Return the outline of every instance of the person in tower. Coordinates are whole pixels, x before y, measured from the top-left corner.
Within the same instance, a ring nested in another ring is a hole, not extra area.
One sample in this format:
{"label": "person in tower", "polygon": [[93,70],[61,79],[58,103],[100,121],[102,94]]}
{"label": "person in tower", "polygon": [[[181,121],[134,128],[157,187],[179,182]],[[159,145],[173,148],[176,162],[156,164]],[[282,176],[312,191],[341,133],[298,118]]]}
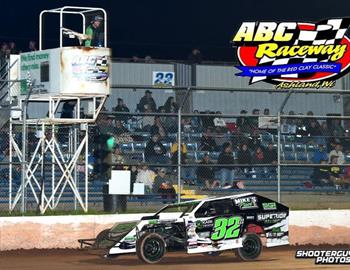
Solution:
{"label": "person in tower", "polygon": [[86,27],[85,34],[87,37],[87,38],[84,43],[85,46],[90,47],[88,46],[96,47],[101,46],[103,41],[101,39],[102,36],[100,31],[100,27],[102,23],[103,19],[103,17],[96,15],[93,20],[90,24],[87,28]]}

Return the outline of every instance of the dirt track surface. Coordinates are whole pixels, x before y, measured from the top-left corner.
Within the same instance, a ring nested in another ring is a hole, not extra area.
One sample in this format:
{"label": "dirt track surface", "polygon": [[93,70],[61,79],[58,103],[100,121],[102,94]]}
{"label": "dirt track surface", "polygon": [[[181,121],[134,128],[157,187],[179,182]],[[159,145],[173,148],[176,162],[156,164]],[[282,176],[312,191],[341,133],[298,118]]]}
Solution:
{"label": "dirt track surface", "polygon": [[126,255],[111,259],[104,259],[85,250],[25,250],[4,252],[0,252],[0,269],[6,270],[11,269],[26,269],[30,270],[34,269],[63,270],[93,270],[97,269],[108,270],[108,269],[149,270],[163,269],[170,270],[198,270],[256,270],[303,269],[349,269],[349,265],[315,265],[313,259],[295,259],[295,248],[285,247],[281,248],[272,248],[264,250],[259,260],[251,262],[240,262],[231,252],[227,252],[218,257],[214,257],[200,254],[194,255],[187,255],[182,252],[168,253],[160,263],[153,265],[145,264],[138,260],[136,256]]}

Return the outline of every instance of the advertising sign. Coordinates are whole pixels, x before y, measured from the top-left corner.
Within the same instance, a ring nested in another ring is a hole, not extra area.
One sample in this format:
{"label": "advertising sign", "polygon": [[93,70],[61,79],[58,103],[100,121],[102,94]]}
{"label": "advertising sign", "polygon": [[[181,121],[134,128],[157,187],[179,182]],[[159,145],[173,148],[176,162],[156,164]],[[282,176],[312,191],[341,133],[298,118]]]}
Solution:
{"label": "advertising sign", "polygon": [[335,86],[335,80],[343,76],[349,71],[350,63],[350,40],[345,34],[350,24],[350,18],[339,18],[335,19],[327,19],[316,23],[296,22],[243,22],[239,29],[233,38],[234,45],[237,46],[237,54],[240,64],[237,68],[241,71],[237,76],[244,76],[250,78],[250,84],[262,81],[276,85],[276,88],[330,88]]}
{"label": "advertising sign", "polygon": [[80,94],[109,94],[109,88],[110,62],[109,64],[110,50],[106,48],[66,47],[25,53],[20,54],[20,79],[24,81],[21,84],[21,95],[25,95],[28,89],[27,80],[30,79],[33,81],[33,90],[32,94],[65,94],[69,95]]}

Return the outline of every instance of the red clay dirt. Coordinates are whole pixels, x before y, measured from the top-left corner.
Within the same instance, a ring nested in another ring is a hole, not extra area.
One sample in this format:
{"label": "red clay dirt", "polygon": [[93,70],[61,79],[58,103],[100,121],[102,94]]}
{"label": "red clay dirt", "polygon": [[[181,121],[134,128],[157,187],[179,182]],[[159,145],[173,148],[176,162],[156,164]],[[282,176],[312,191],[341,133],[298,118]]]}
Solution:
{"label": "red clay dirt", "polygon": [[[91,253],[86,250],[26,250],[8,251],[0,252],[0,269],[4,270],[13,269],[17,269],[36,270],[40,269],[57,270],[95,270],[99,269],[106,270],[111,269],[126,270],[155,270],[159,269],[174,270],[233,270],[273,270],[296,269],[300,270],[305,269],[349,269],[349,265],[315,265],[313,259],[294,259],[296,247],[281,247],[277,248],[264,249],[262,255],[258,260],[251,262],[242,262],[237,259],[232,252],[226,252],[217,257],[199,254],[195,255],[187,255],[183,252],[167,253],[161,262],[153,265],[145,264],[139,260],[136,256],[126,255],[111,259],[105,259]],[[334,249],[334,247],[330,247],[327,249]],[[305,247],[300,248],[305,250]]]}

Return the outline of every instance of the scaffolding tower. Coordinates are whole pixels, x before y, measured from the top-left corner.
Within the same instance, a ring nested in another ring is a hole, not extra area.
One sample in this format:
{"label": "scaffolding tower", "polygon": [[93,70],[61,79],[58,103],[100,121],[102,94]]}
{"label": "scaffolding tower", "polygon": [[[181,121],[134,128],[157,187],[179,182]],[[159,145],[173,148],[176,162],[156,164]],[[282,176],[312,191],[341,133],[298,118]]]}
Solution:
{"label": "scaffolding tower", "polygon": [[[39,17],[39,51],[21,54],[10,68],[16,71],[10,80],[17,83],[8,84],[8,94],[10,104],[18,104],[12,107],[9,124],[9,210],[13,211],[20,205],[21,212],[26,212],[26,202],[29,197],[33,198],[41,214],[50,209],[55,209],[62,200],[63,194],[69,190],[73,193],[74,209],[80,206],[83,211],[88,212],[88,180],[89,135],[89,126],[95,122],[102,108],[109,93],[109,64],[110,50],[106,48],[107,40],[107,18],[105,10],[99,8],[77,7],[67,7],[42,11]],[[104,19],[104,47],[64,47],[62,36],[64,15],[69,14],[80,15],[83,19],[82,23],[83,35],[85,31],[86,14],[100,12]],[[42,33],[43,23],[42,16],[47,13],[60,14],[60,41],[59,48],[42,50]],[[47,115],[33,118],[28,110],[28,104],[45,104],[48,108]],[[60,111],[63,103],[72,103],[72,117],[63,118]],[[16,161],[21,165],[21,179],[20,184],[14,176]],[[88,110],[87,116],[81,117],[80,111]]]}

